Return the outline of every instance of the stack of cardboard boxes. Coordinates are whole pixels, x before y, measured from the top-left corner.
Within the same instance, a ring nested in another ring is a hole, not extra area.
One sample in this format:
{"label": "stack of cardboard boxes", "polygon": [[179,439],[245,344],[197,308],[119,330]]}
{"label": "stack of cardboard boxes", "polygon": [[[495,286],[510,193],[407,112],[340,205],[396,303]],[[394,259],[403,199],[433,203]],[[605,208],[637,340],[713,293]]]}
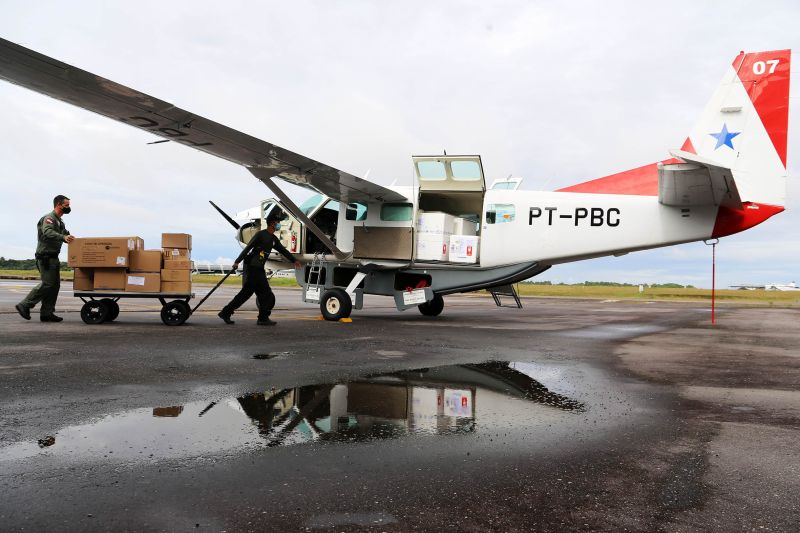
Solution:
{"label": "stack of cardboard boxes", "polygon": [[192,239],[190,234],[177,234],[163,233],[162,239],[163,266],[161,270],[161,292],[172,293],[191,293],[191,257]]}
{"label": "stack of cardboard boxes", "polygon": [[75,291],[118,291],[152,293],[164,292],[179,293],[191,293],[191,234],[164,234],[162,236],[162,250],[144,250],[144,240],[138,237],[77,238],[68,246],[68,264],[74,268],[74,279],[73,286]]}
{"label": "stack of cardboard boxes", "polygon": [[472,222],[467,219],[455,216],[442,212],[425,212],[419,211],[417,219],[417,243],[416,256],[417,260],[422,260],[467,263],[477,263],[479,239],[476,235],[476,223]]}

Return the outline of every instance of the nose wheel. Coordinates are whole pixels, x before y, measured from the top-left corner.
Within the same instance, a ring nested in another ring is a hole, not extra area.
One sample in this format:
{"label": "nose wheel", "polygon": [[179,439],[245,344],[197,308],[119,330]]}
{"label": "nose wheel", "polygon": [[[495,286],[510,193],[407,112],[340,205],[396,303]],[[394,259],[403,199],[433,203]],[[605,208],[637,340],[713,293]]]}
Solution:
{"label": "nose wheel", "polygon": [[348,318],[352,310],[352,300],[345,290],[334,288],[324,292],[320,301],[320,309],[323,316],[326,320],[333,321],[337,321],[343,318]]}

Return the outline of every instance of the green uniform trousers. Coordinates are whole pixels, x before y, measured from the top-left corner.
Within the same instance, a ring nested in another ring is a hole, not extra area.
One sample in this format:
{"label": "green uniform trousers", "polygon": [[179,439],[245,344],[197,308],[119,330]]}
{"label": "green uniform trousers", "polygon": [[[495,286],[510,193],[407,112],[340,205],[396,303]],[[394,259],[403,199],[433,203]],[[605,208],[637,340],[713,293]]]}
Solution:
{"label": "green uniform trousers", "polygon": [[37,267],[40,273],[41,282],[35,287],[31,291],[19,304],[30,309],[41,301],[40,315],[44,317],[53,315],[60,288],[60,262],[57,257],[37,260]]}

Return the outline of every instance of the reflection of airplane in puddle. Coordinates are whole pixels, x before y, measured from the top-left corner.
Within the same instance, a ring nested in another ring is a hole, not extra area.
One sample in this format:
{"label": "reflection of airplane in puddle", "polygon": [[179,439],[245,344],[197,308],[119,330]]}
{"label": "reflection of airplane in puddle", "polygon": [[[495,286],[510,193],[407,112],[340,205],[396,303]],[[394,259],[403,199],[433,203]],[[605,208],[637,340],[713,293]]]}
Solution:
{"label": "reflection of airplane in puddle", "polygon": [[352,441],[394,437],[414,433],[444,434],[472,432],[482,415],[493,417],[502,412],[510,401],[521,398],[567,411],[583,411],[582,403],[552,392],[529,376],[506,363],[493,362],[481,364],[406,371],[366,378],[344,384],[306,386],[243,396],[237,400],[246,414],[258,425],[259,433],[273,446],[308,440]]}

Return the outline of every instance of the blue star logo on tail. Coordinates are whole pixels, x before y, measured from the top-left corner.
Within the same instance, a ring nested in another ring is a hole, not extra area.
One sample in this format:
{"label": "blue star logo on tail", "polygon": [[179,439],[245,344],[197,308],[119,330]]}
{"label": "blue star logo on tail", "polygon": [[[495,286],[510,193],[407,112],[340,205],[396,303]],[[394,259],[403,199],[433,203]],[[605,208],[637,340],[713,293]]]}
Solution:
{"label": "blue star logo on tail", "polygon": [[711,133],[709,134],[717,140],[715,150],[725,145],[732,149],[734,148],[731,140],[742,132],[729,132],[726,124],[723,124],[722,130],[718,133]]}

